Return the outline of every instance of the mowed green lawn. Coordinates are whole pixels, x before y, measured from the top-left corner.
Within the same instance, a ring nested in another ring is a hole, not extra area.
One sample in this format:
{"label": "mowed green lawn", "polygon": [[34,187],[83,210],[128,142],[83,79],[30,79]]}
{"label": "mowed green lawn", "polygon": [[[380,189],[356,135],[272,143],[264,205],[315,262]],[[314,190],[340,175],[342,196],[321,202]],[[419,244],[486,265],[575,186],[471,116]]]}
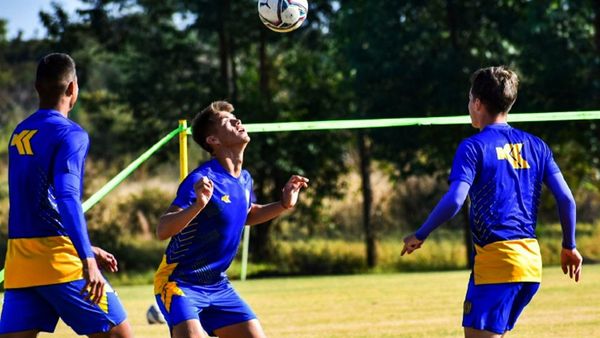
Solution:
{"label": "mowed green lawn", "polygon": [[[280,278],[234,282],[236,288],[251,305],[259,317],[269,337],[462,337],[461,318],[462,304],[469,274],[466,270],[453,272],[413,273],[324,277]],[[600,337],[600,265],[584,267],[583,279],[577,284],[565,277],[559,267],[549,267],[544,270],[544,279],[540,291],[525,311],[510,337]],[[123,287],[116,288],[127,309],[137,337],[168,337],[167,327],[163,325],[150,325],[146,323],[145,311],[153,301],[151,286]],[[75,336],[62,322],[53,337],[71,337]]]}

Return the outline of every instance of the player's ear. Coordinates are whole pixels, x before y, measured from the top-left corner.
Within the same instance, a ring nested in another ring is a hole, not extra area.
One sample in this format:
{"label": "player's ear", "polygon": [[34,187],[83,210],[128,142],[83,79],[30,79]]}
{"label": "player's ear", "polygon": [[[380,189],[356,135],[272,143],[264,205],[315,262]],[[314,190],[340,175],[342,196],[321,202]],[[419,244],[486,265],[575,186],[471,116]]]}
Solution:
{"label": "player's ear", "polygon": [[474,104],[475,111],[480,112],[484,111],[483,110],[483,104],[479,98],[474,98],[473,102]]}
{"label": "player's ear", "polygon": [[75,93],[76,87],[75,89],[76,84],[75,81],[71,81],[67,86],[65,93],[65,95],[69,97],[74,95]]}
{"label": "player's ear", "polygon": [[212,145],[216,145],[220,144],[220,141],[217,136],[213,135],[210,135],[206,137],[206,140],[207,144]]}
{"label": "player's ear", "polygon": [[78,92],[79,90],[77,80],[75,79],[69,83],[65,92],[65,94],[69,99],[69,107],[71,110],[74,106],[77,100],[78,96]]}

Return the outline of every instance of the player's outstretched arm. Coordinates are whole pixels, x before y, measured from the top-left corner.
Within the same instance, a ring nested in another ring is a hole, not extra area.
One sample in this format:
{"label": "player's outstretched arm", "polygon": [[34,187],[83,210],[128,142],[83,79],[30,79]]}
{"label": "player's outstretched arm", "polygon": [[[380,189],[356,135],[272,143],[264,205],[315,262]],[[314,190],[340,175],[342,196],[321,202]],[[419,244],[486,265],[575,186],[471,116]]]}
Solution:
{"label": "player's outstretched arm", "polygon": [[206,206],[209,202],[212,196],[214,188],[213,182],[207,177],[203,177],[194,184],[194,189],[196,196],[196,202],[184,209],[177,206],[173,205],[160,217],[156,232],[157,236],[160,240],[164,240],[170,238],[178,233],[188,225]]}
{"label": "player's outstretched arm", "polygon": [[266,222],[278,216],[286,210],[294,207],[297,203],[300,191],[303,188],[307,188],[308,186],[309,179],[298,175],[292,175],[282,190],[282,197],[281,201],[264,205],[256,204],[252,204],[246,222],[247,225],[254,225]]}
{"label": "player's outstretched arm", "polygon": [[548,175],[545,182],[556,200],[560,218],[563,236],[561,255],[561,265],[563,272],[578,281],[580,277],[583,259],[576,247],[575,237],[576,227],[576,206],[574,198],[562,174],[559,172],[552,175]]}
{"label": "player's outstretched arm", "polygon": [[409,235],[404,238],[404,246],[402,250],[401,255],[406,253],[410,254],[421,247],[423,243],[430,233],[442,224],[448,221],[459,211],[463,204],[470,188],[469,184],[465,182],[457,180],[452,182],[450,185],[449,191],[445,194],[424,223],[414,234]]}

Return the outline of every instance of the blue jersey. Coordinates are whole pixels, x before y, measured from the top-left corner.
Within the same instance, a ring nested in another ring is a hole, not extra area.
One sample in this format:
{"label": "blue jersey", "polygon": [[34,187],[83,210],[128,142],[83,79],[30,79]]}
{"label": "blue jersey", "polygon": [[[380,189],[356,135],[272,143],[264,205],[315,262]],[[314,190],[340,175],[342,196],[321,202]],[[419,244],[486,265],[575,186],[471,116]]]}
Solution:
{"label": "blue jersey", "polygon": [[246,170],[242,170],[240,177],[236,178],[226,171],[216,159],[212,159],[190,173],[180,185],[173,205],[184,209],[196,202],[196,196],[193,185],[203,177],[208,177],[213,183],[214,188],[212,197],[204,209],[179,233],[172,237],[155,278],[155,291],[164,289],[164,285],[169,282],[184,282],[192,284],[212,284],[220,281],[226,277],[225,272],[235,257],[241,238],[242,233],[252,201],[252,178]]}
{"label": "blue jersey", "polygon": [[[81,243],[82,252],[91,253],[87,232],[77,234],[78,239],[71,239],[73,232],[66,228],[64,218],[59,211],[60,197],[66,194],[62,185],[58,186],[57,177],[68,175],[76,181],[74,191],[79,204],[81,196],[85,160],[89,145],[88,135],[81,127],[54,110],[39,110],[17,125],[9,144],[9,195],[10,201],[5,288],[16,288],[60,283],[72,281],[82,278],[81,256],[73,243]],[[82,213],[78,210],[70,210],[76,219],[82,220]],[[85,224],[77,224],[84,229]]]}
{"label": "blue jersey", "polygon": [[535,232],[542,185],[546,178],[560,171],[548,146],[539,138],[505,124],[494,124],[486,127],[479,133],[466,139],[459,145],[449,178],[450,182],[460,180],[472,185],[469,192],[471,201],[470,224],[476,249],[475,266],[474,271],[476,284],[499,282],[526,281],[539,281],[541,277],[541,260]]}
{"label": "blue jersey", "polygon": [[545,178],[560,171],[548,146],[539,138],[505,124],[494,124],[486,127],[479,133],[464,140],[459,146],[454,160],[449,181],[460,180],[472,185],[469,194],[471,200],[470,221],[474,242],[482,246],[496,241],[529,238],[534,238],[542,185]]}

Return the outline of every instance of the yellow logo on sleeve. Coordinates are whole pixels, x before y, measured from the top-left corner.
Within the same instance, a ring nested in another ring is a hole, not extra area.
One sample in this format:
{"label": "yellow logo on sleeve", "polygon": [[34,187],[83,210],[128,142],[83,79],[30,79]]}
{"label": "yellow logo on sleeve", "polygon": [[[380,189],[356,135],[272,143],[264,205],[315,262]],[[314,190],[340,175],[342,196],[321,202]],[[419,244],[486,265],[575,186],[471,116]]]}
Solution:
{"label": "yellow logo on sleeve", "polygon": [[231,201],[229,195],[223,195],[221,198],[222,201],[229,204],[230,202],[231,204]]}
{"label": "yellow logo on sleeve", "polygon": [[24,130],[20,133],[14,134],[10,144],[12,146],[16,146],[18,151],[19,155],[34,155],[32,150],[30,141],[32,137],[36,134],[38,130]]}
{"label": "yellow logo on sleeve", "polygon": [[523,145],[521,142],[517,144],[507,144],[502,147],[496,147],[497,157],[498,160],[507,160],[511,165],[515,169],[529,169],[530,167],[527,161],[523,158],[521,153]]}

